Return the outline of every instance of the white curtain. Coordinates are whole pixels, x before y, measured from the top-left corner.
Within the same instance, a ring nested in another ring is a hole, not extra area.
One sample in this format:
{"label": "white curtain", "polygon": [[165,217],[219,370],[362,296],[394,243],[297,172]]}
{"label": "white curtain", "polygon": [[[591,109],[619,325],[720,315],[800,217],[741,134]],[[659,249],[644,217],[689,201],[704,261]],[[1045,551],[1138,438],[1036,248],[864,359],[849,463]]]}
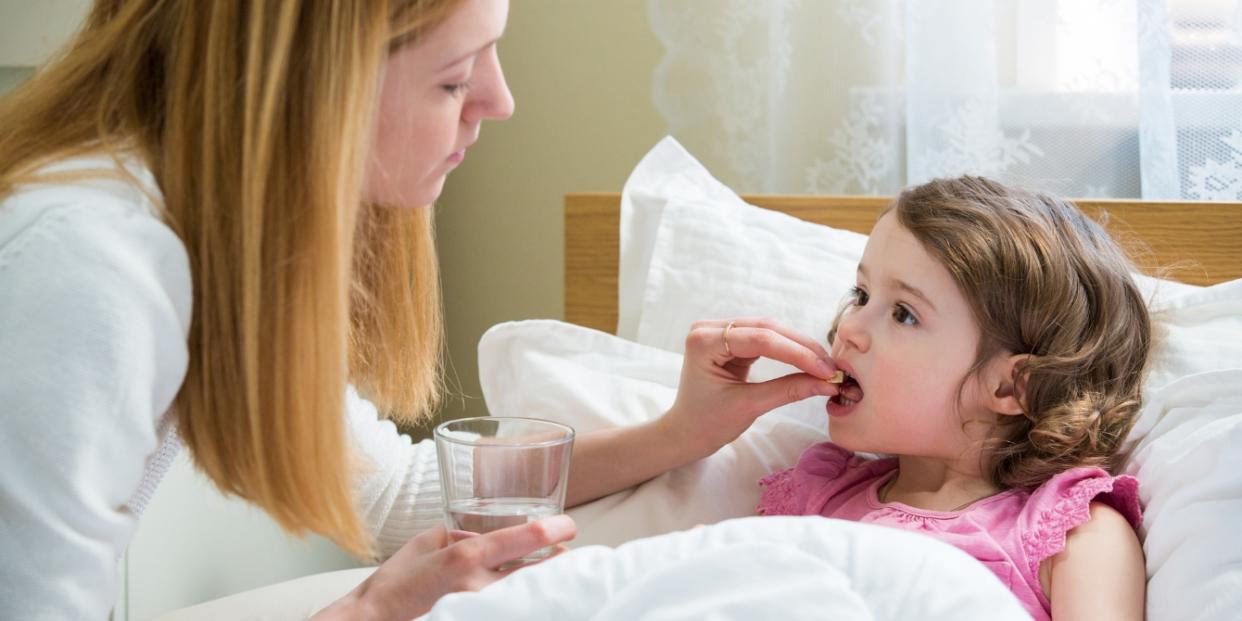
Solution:
{"label": "white curtain", "polygon": [[650,21],[667,51],[653,78],[653,97],[671,132],[736,191],[759,193],[891,194],[939,175],[979,174],[1068,196],[1242,201],[1242,0],[649,0]]}

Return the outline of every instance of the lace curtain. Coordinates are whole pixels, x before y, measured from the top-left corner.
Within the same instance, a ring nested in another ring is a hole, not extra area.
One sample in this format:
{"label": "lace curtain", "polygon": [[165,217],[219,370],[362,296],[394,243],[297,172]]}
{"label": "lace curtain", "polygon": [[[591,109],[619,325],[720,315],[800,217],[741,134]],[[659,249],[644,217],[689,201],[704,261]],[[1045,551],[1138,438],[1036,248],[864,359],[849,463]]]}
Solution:
{"label": "lace curtain", "polygon": [[724,181],[740,192],[779,193],[889,194],[938,176],[972,173],[1068,196],[1162,199],[1242,200],[1242,0],[648,0],[651,25],[667,51],[653,79],[653,97],[671,132]]}

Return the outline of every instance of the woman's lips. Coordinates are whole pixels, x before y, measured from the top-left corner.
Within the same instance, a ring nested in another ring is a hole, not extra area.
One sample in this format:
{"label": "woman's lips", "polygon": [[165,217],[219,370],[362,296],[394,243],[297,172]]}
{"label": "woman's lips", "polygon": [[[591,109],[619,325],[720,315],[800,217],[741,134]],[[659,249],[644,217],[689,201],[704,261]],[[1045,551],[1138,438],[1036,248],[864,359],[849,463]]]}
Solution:
{"label": "woman's lips", "polygon": [[464,149],[459,151],[453,152],[448,158],[449,163],[454,165],[458,164],[462,162],[464,158],[465,151]]}

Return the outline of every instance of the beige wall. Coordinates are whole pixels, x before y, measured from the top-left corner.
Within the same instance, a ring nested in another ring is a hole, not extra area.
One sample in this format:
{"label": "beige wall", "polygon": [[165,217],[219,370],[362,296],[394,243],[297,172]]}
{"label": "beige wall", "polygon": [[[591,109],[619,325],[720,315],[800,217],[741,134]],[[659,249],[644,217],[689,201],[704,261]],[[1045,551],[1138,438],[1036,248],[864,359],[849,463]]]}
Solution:
{"label": "beige wall", "polygon": [[61,45],[78,26],[86,14],[90,0],[0,0],[0,96],[27,78],[33,67],[43,62]]}
{"label": "beige wall", "polygon": [[91,4],[90,0],[0,0],[0,66],[35,66],[47,59],[51,52],[61,45],[80,24]]}
{"label": "beige wall", "polygon": [[563,302],[563,194],[572,191],[619,191],[630,171],[645,152],[667,132],[650,99],[651,75],[664,50],[647,24],[646,2],[593,0],[514,0],[500,54],[516,104],[516,113],[509,121],[484,124],[480,140],[469,152],[463,165],[451,176],[438,206],[438,230],[443,271],[449,352],[464,398],[451,399],[442,410],[445,418],[486,413],[477,378],[476,342],[486,329],[502,321],[533,318],[561,318]]}

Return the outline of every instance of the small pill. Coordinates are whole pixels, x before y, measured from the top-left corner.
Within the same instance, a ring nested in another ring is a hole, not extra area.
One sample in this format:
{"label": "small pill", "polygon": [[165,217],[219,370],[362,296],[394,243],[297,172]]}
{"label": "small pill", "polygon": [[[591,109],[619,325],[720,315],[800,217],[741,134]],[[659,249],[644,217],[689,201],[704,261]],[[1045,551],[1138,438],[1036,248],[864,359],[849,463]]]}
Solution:
{"label": "small pill", "polygon": [[838,369],[833,375],[833,376],[824,381],[828,383],[837,384],[843,383],[845,376],[844,372]]}

